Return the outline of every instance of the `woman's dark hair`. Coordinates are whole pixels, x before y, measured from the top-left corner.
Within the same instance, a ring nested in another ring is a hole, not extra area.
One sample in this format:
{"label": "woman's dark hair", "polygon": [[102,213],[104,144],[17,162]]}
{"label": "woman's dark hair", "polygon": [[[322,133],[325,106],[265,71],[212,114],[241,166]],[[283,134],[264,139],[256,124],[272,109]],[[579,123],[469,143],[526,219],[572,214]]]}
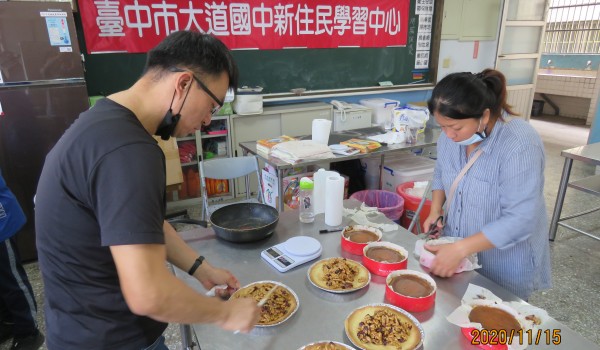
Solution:
{"label": "woman's dark hair", "polygon": [[220,40],[213,36],[208,34],[190,31],[178,31],[171,34],[161,41],[158,45],[148,52],[146,64],[144,70],[144,74],[150,71],[157,70],[160,72],[173,71],[173,68],[183,69],[183,68],[191,70],[200,77],[207,75],[215,76],[225,72],[228,74],[230,88],[236,89],[238,84],[238,69],[229,50]]}
{"label": "woman's dark hair", "polygon": [[498,118],[502,119],[502,110],[506,111],[509,115],[519,115],[513,111],[506,101],[507,95],[505,76],[499,71],[492,69],[485,69],[481,73],[473,74],[469,72],[453,73],[443,78],[433,89],[432,96],[428,101],[428,108],[431,114],[437,112],[441,115],[454,119],[480,118],[487,107],[490,109],[491,118]]}

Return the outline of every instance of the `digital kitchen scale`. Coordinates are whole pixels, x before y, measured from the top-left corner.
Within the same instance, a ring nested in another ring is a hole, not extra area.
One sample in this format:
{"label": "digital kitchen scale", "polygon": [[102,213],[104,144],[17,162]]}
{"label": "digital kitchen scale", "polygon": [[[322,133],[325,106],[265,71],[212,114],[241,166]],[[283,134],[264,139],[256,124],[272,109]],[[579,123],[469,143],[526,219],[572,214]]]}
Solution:
{"label": "digital kitchen scale", "polygon": [[322,247],[319,241],[314,238],[305,236],[300,236],[296,237],[293,237],[284,242],[264,250],[261,253],[261,257],[268,263],[281,272],[285,272],[295,267],[315,259],[321,255]]}

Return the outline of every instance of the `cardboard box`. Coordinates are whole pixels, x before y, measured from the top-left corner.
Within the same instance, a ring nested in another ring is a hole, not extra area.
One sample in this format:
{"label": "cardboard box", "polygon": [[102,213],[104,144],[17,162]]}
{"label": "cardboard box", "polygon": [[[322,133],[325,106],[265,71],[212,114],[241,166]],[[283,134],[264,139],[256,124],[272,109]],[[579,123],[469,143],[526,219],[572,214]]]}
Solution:
{"label": "cardboard box", "polygon": [[176,140],[175,138],[171,138],[166,141],[159,138],[161,137],[154,136],[165,155],[166,165],[166,185],[168,186],[183,183],[183,177],[179,153]]}

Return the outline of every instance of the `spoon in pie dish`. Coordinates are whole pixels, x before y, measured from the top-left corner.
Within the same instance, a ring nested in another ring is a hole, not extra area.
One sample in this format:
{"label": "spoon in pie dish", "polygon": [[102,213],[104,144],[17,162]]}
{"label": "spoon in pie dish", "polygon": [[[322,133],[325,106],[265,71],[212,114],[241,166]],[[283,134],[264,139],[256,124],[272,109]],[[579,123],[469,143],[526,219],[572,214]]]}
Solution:
{"label": "spoon in pie dish", "polygon": [[[258,307],[262,307],[267,301],[278,287],[278,285],[275,285],[257,304]],[[234,334],[239,334],[240,332],[241,331],[238,330],[234,331]]]}
{"label": "spoon in pie dish", "polygon": [[275,285],[258,303],[256,304],[260,307],[262,307],[271,296],[278,287],[278,285]]}

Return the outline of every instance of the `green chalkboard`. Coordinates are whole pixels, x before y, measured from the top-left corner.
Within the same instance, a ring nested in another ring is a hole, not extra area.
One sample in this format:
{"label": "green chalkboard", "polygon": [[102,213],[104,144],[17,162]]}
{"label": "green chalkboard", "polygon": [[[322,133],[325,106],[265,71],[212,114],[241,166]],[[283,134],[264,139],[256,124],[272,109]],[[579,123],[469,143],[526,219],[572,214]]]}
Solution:
{"label": "green chalkboard", "polygon": [[145,64],[146,54],[96,54],[85,56],[85,77],[89,96],[100,95],[104,96],[129,88],[141,76]]}
{"label": "green chalkboard", "polygon": [[[415,14],[415,0],[411,4],[409,20],[408,40],[407,47],[371,48],[300,49],[266,50],[236,50],[232,52],[240,70],[240,86],[262,86],[264,93],[269,94],[289,92],[293,88],[305,88],[310,91],[373,87],[382,81],[390,81],[395,85],[404,85],[418,83],[433,83],[435,75],[432,69],[415,69],[415,57],[418,32],[419,16]],[[90,95],[109,94],[129,87],[141,74],[145,60],[145,54],[96,54],[86,56],[86,78]],[[430,49],[429,64],[432,68],[437,62],[437,49],[439,34],[435,32],[439,27],[440,4],[436,1]]]}
{"label": "green chalkboard", "polygon": [[324,90],[361,87],[377,86],[379,81],[390,81],[395,84],[406,84],[417,80],[428,81],[428,73],[423,77],[413,80],[414,56],[407,53],[408,48],[341,48],[339,49],[302,49],[258,51],[235,51],[234,55],[240,68],[240,80],[242,85],[263,86],[266,93],[288,92],[291,88],[305,88],[309,90]]}

